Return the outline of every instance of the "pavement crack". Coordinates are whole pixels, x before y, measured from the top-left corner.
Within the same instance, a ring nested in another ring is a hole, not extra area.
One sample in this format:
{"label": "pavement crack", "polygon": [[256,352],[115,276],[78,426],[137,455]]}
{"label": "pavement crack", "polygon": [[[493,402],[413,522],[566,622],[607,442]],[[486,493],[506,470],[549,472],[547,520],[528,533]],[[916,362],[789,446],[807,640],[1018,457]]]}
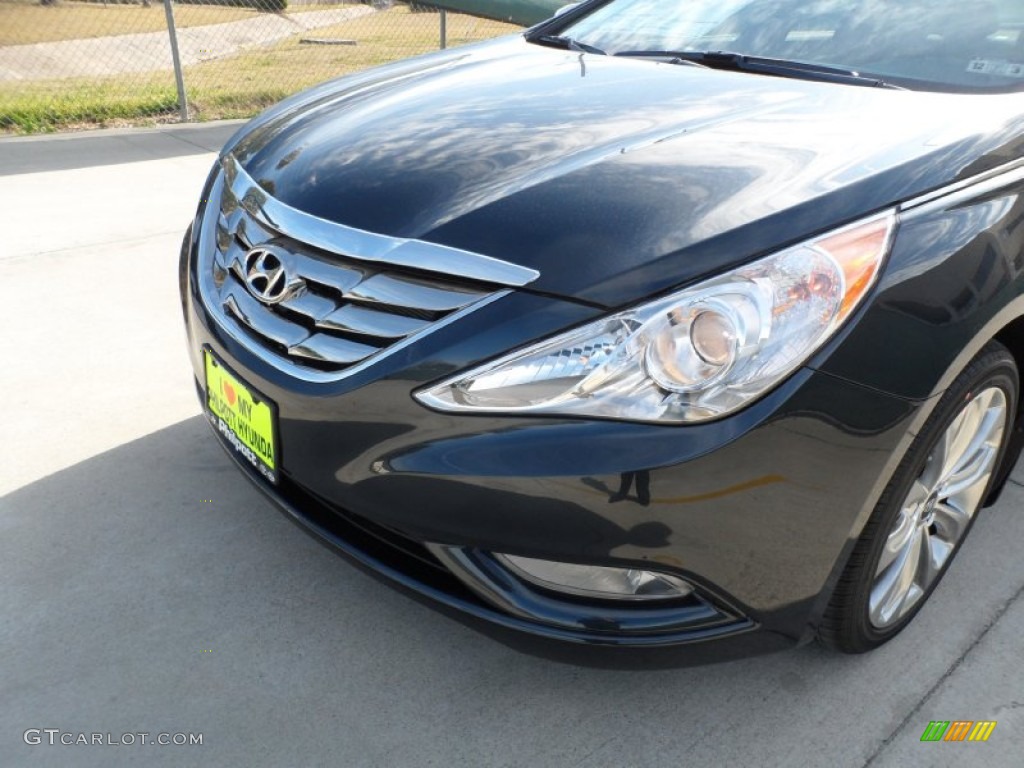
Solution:
{"label": "pavement crack", "polygon": [[879,745],[863,764],[863,768],[870,768],[904,728],[920,711],[926,703],[952,674],[962,665],[966,658],[981,642],[995,625],[1018,599],[1024,594],[1024,584],[1014,594],[999,607],[995,614],[978,635],[965,649],[922,697],[916,705]]}
{"label": "pavement crack", "polygon": [[601,751],[603,748],[616,739],[616,736],[611,736],[603,741],[595,747],[587,752],[581,759],[574,763],[574,765],[578,766],[588,762],[591,757]]}
{"label": "pavement crack", "polygon": [[205,153],[218,154],[218,149],[210,149],[209,147],[190,140],[183,135],[181,131],[165,130],[160,133],[172,139],[199,149]]}
{"label": "pavement crack", "polygon": [[997,706],[993,711],[994,715],[998,714],[1003,711],[1010,710],[1019,709],[1024,708],[1024,703],[1013,700],[1008,704]]}
{"label": "pavement crack", "polygon": [[1024,483],[1021,482],[1016,480],[1011,477],[1007,478],[1007,482],[1017,486],[1018,487],[1024,488]]}

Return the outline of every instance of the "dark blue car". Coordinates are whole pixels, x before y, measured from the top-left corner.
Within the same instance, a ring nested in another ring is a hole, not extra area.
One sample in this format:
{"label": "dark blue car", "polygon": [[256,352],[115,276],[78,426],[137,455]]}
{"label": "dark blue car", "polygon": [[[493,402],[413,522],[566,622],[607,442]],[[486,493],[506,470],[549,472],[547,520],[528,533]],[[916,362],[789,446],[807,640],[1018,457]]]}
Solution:
{"label": "dark blue car", "polygon": [[1024,445],[1019,373],[1024,355],[1024,8],[1019,2],[927,0],[590,0],[520,35],[405,61],[327,83],[291,98],[252,121],[229,142],[210,176],[181,255],[182,294],[197,391],[217,435],[245,473],[288,514],[367,569],[502,639],[581,662],[708,660],[820,640],[845,652],[866,651],[892,638],[922,609],[982,508],[997,498]]}

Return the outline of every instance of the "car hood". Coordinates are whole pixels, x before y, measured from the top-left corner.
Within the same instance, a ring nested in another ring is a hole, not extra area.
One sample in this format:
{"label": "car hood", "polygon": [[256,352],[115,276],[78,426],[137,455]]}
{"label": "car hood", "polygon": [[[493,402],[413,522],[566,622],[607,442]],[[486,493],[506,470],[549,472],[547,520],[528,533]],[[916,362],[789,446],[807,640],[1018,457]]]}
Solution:
{"label": "car hood", "polygon": [[422,239],[477,252],[537,269],[542,274],[530,289],[613,307],[711,274],[765,252],[1020,156],[1017,97],[938,94],[820,83],[641,60],[606,57],[540,47],[516,38],[429,56],[329,83],[282,103],[242,130],[227,148],[267,192],[288,205],[332,221],[387,235]]}

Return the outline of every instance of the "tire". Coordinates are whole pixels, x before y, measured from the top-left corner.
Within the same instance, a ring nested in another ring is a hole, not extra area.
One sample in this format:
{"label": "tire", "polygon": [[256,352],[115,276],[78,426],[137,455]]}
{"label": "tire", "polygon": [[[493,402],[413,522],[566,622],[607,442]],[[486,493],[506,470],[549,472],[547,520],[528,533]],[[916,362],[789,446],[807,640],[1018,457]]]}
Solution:
{"label": "tire", "polygon": [[[818,627],[818,640],[827,646],[845,653],[863,653],[884,644],[905,628],[928,599],[955,557],[996,477],[1016,418],[1020,387],[1019,373],[1013,355],[1002,345],[994,341],[985,346],[947,390],[894,473],[855,546]],[[979,471],[988,463],[987,473]],[[973,485],[966,485],[977,474]],[[962,448],[961,460],[955,458]]]}

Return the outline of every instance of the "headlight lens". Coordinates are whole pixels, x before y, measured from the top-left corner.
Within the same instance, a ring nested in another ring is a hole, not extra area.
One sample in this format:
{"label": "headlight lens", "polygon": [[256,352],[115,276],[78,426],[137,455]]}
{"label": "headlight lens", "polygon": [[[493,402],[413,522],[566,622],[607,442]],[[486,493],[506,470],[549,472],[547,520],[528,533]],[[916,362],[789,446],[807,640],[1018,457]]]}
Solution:
{"label": "headlight lens", "polygon": [[503,357],[416,393],[419,402],[447,411],[562,414],[672,423],[697,422],[720,417],[746,406],[793,372],[830,338],[867,295],[889,250],[896,220],[892,211],[787,249],[680,292],[610,316]]}

